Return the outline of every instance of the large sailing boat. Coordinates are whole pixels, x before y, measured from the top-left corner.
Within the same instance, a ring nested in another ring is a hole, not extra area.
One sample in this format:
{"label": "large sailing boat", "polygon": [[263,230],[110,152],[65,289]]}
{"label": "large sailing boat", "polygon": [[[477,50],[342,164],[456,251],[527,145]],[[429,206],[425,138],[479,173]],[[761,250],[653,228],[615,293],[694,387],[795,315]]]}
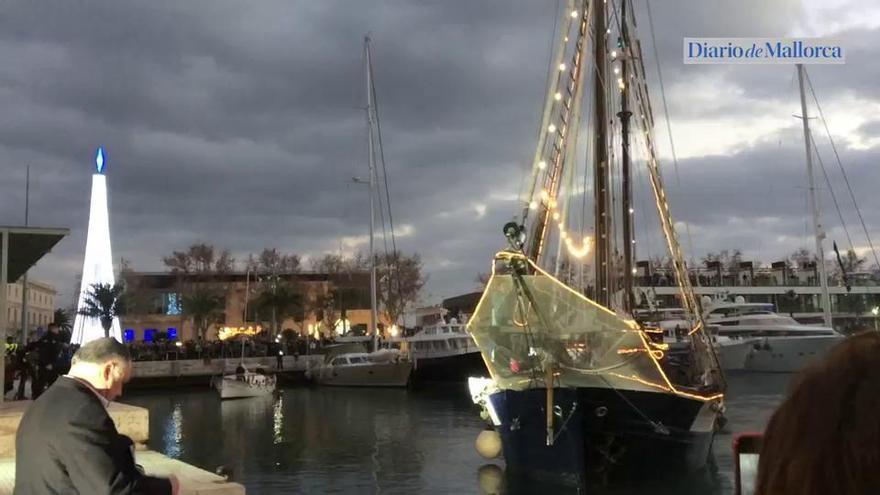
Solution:
{"label": "large sailing boat", "polygon": [[[724,379],[688,278],[664,190],[653,138],[653,121],[639,42],[634,38],[635,26],[630,1],[569,0],[557,23],[556,44],[531,176],[521,196],[523,212],[503,229],[509,247],[494,256],[492,276],[468,326],[490,372],[491,380],[471,380],[471,391],[500,436],[508,473],[580,483],[595,472],[605,478],[624,472],[703,467],[707,462],[718,418],[723,409]],[[689,328],[689,352],[675,358],[668,356],[660,334],[631,317],[634,304],[632,281],[634,248],[630,138],[630,118],[635,118],[636,138],[644,141],[644,162],[667,251],[672,260]],[[587,192],[574,181],[582,102],[587,91],[592,108],[588,159],[593,177],[594,240],[574,234],[566,225],[573,208],[568,198]],[[595,271],[590,288],[584,288],[584,263],[590,250]],[[622,244],[622,257],[611,245],[615,239]],[[616,232],[615,218],[621,219],[622,234]],[[617,205],[622,211],[618,218],[611,209]],[[614,129],[620,130],[617,140],[609,136]],[[613,30],[618,42],[609,46]],[[620,157],[616,156],[614,144],[619,143]],[[547,256],[555,244],[555,257]]]}

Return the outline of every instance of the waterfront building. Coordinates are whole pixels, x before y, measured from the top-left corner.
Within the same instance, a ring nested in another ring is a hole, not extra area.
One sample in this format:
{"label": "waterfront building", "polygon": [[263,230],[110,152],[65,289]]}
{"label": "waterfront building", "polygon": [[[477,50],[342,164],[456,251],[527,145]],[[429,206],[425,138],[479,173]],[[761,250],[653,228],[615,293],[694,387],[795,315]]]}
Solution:
{"label": "waterfront building", "polygon": [[7,311],[7,335],[19,335],[22,327],[22,315],[26,318],[29,336],[35,334],[39,328],[45,329],[53,321],[57,294],[53,285],[43,282],[28,279],[27,286],[27,315],[22,314],[23,298],[25,291],[22,283],[23,279],[18,282],[8,284],[7,291],[8,296]]}
{"label": "waterfront building", "polygon": [[[124,341],[152,341],[157,332],[163,332],[169,339],[188,340],[198,338],[198,332],[182,304],[187,293],[207,288],[220,297],[222,303],[216,319],[208,326],[204,339],[217,339],[224,330],[252,327],[270,330],[272,319],[271,313],[256,303],[261,293],[267,289],[246,272],[235,272],[217,275],[178,275],[166,272],[127,272],[123,275],[131,307],[122,319]],[[334,274],[311,272],[279,275],[280,282],[290,284],[300,296],[302,303],[293,313],[278,319],[277,324],[279,331],[290,329],[301,335],[328,338],[350,332],[360,335],[370,334],[370,307],[369,272]],[[380,332],[389,327],[387,315],[380,311],[378,324]]]}

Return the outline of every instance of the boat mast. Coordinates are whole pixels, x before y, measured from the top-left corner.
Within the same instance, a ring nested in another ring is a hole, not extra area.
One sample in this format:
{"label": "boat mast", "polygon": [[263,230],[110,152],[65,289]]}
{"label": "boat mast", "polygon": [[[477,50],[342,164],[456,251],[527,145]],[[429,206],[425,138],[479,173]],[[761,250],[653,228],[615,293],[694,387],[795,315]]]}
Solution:
{"label": "boat mast", "polygon": [[629,109],[629,89],[630,85],[628,65],[631,53],[629,45],[628,32],[627,7],[628,0],[621,0],[620,18],[621,26],[621,41],[620,45],[621,53],[620,63],[621,67],[621,81],[619,85],[621,92],[621,111],[617,114],[621,122],[622,174],[622,211],[623,247],[623,293],[624,310],[630,312],[634,309],[633,292],[633,261],[634,239],[632,224],[633,217],[632,200],[632,189],[630,171],[629,123],[632,113]]}
{"label": "boat mast", "polygon": [[593,87],[594,95],[594,119],[595,139],[593,147],[595,168],[594,196],[595,202],[595,252],[596,288],[595,299],[599,304],[608,307],[610,302],[609,258],[610,246],[608,204],[609,199],[608,182],[609,177],[608,168],[606,97],[606,2],[592,0],[593,24],[594,57],[596,68]]}
{"label": "boat mast", "polygon": [[824,252],[822,242],[825,236],[824,230],[821,223],[818,200],[816,193],[812,159],[812,142],[809,127],[809,120],[804,86],[805,70],[802,64],[797,64],[797,67],[804,134],[807,170],[814,228],[816,259],[819,274],[821,291],[821,301],[824,325],[831,327],[832,323],[831,311]]}
{"label": "boat mast", "polygon": [[376,271],[376,265],[374,251],[374,223],[375,219],[374,206],[375,175],[374,170],[374,145],[373,122],[373,90],[372,86],[370,37],[366,36],[364,41],[366,80],[367,104],[366,112],[368,128],[368,150],[370,210],[369,235],[371,310],[370,316],[373,339],[373,351],[378,350],[377,306]]}

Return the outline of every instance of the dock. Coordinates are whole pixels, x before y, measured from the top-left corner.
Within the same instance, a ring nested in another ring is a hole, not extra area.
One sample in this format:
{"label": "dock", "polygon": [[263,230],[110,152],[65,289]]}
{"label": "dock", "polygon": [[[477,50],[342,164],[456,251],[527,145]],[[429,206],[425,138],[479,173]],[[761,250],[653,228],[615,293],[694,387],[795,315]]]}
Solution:
{"label": "dock", "polygon": [[[160,453],[148,450],[147,445],[149,437],[149,414],[146,409],[119,403],[112,403],[108,410],[119,432],[132,438],[136,446],[136,462],[142,466],[149,475],[164,476],[173,474],[179,479],[181,487],[180,495],[245,495],[245,488],[240,484],[228,481],[222,477],[205,470],[168,457]],[[30,405],[32,401],[15,401],[0,404],[0,495],[12,495],[15,481],[15,436],[23,414]]]}

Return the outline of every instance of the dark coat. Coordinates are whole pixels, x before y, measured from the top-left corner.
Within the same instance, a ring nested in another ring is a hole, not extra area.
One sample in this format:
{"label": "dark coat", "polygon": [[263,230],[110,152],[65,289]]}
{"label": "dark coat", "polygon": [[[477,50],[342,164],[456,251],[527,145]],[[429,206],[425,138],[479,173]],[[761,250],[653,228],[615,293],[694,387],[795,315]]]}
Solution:
{"label": "dark coat", "polygon": [[31,405],[22,418],[16,437],[16,473],[14,495],[49,494],[114,495],[119,494],[171,494],[171,485],[168,480],[143,475],[135,465],[131,439],[118,433],[112,420],[100,400],[89,387],[72,378],[61,377]]}

